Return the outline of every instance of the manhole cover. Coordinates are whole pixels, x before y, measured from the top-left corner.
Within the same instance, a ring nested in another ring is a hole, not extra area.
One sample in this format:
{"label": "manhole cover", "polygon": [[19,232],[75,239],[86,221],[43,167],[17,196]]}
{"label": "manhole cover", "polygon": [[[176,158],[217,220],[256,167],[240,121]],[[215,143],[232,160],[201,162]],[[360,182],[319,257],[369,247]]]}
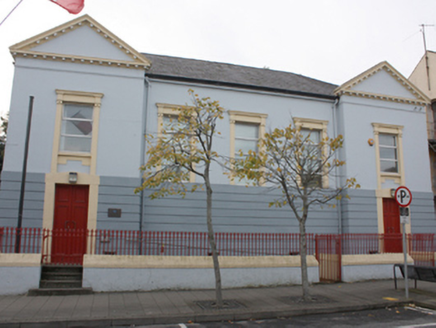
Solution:
{"label": "manhole cover", "polygon": [[[198,306],[204,310],[215,310],[219,308],[216,305],[216,301],[199,301],[195,302]],[[224,300],[224,306],[220,309],[235,309],[245,307],[243,304],[237,301],[233,300]]]}
{"label": "manhole cover", "polygon": [[[307,301],[309,303],[324,303],[337,302],[325,296],[319,295],[311,295],[311,301]],[[288,302],[297,303],[301,303],[305,302],[304,300],[303,302],[302,296],[293,296],[289,297],[282,297],[281,296],[280,301],[287,303]]]}

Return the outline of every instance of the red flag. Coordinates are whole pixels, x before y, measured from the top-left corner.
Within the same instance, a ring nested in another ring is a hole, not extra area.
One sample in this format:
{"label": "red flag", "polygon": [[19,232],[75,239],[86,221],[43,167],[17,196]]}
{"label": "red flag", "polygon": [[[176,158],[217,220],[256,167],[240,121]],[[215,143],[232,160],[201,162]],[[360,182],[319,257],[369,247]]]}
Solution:
{"label": "red flag", "polygon": [[65,9],[70,13],[73,14],[77,14],[81,12],[84,7],[84,0],[48,0],[60,6]]}

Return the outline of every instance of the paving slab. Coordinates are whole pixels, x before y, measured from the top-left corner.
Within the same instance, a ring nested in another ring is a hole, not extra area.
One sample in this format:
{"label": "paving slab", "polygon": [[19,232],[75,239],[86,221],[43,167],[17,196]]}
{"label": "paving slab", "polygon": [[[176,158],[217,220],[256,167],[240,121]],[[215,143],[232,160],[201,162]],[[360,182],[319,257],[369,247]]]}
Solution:
{"label": "paving slab", "polygon": [[404,283],[400,281],[396,291],[391,279],[381,281],[369,281],[354,283],[314,284],[310,289],[312,295],[319,297],[312,302],[301,302],[301,286],[287,286],[231,289],[223,290],[224,299],[233,300],[244,305],[236,308],[219,309],[199,307],[197,301],[213,301],[215,297],[215,290],[195,290],[131,292],[96,293],[89,295],[54,296],[0,296],[0,327],[12,327],[45,328],[60,327],[64,328],[79,327],[101,327],[155,324],[237,320],[264,319],[311,314],[351,311],[398,306],[414,302],[424,307],[436,308],[436,284],[419,282],[418,289],[411,288],[409,300],[405,298]]}

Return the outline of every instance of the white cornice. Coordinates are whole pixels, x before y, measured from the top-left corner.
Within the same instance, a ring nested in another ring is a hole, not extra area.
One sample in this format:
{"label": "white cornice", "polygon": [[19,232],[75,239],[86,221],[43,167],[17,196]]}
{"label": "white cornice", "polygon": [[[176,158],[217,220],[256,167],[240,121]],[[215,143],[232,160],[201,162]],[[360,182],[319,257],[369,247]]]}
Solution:
{"label": "white cornice", "polygon": [[[151,62],[145,57],[116,36],[88,15],[84,15],[76,19],[14,45],[10,47],[10,51],[13,57],[24,57],[47,60],[61,61],[65,61],[88,64],[112,66],[139,69],[146,69],[151,66]],[[132,59],[131,61],[89,57],[64,54],[55,54],[31,50],[37,46],[46,43],[53,39],[84,26],[87,26],[92,29]]]}
{"label": "white cornice", "polygon": [[[346,95],[386,101],[424,106],[430,103],[429,98],[387,62],[382,62],[364,72],[335,89],[334,93],[337,95]],[[389,95],[380,94],[350,89],[353,88],[367,79],[381,71],[382,69],[390,75],[412,94],[415,98],[402,97]]]}

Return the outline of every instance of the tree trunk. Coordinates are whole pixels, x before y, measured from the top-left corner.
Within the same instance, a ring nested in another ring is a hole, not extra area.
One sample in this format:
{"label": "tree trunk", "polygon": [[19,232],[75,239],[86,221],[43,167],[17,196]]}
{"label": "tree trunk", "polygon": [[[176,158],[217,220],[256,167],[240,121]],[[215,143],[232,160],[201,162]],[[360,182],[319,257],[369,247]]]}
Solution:
{"label": "tree trunk", "polygon": [[300,254],[301,276],[302,282],[303,300],[306,301],[312,300],[311,299],[309,292],[308,272],[307,269],[307,247],[306,230],[305,223],[306,221],[304,215],[303,218],[299,220],[300,240]]}
{"label": "tree trunk", "polygon": [[223,307],[223,303],[221,285],[221,280],[220,269],[217,250],[216,243],[214,236],[212,221],[212,191],[208,177],[207,177],[206,181],[207,205],[207,224],[209,241],[212,253],[213,263],[214,265],[215,281],[216,301],[216,305],[218,308]]}

